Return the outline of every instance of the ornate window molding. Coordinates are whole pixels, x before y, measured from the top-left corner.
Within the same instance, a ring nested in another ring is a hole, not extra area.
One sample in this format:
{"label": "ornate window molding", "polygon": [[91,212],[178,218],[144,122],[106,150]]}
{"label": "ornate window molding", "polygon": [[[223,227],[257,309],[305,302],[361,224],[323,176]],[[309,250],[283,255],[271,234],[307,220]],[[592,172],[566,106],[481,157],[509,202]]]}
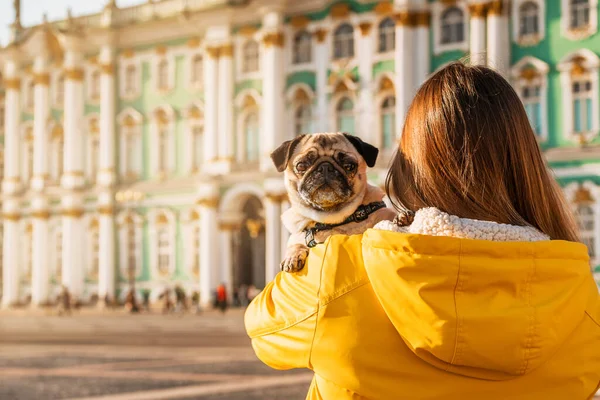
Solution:
{"label": "ornate window molding", "polygon": [[195,174],[199,172],[202,165],[203,155],[204,133],[204,113],[203,106],[198,103],[193,103],[185,110],[185,120],[186,124],[185,131],[185,171],[189,174]]}
{"label": "ornate window molding", "polygon": [[119,240],[119,269],[122,280],[129,281],[131,278],[136,279],[140,277],[142,273],[142,231],[144,220],[142,216],[132,211],[125,211],[118,214],[117,221]]}
{"label": "ornate window molding", "polygon": [[395,51],[396,33],[396,22],[389,16],[384,18],[380,21],[378,25],[377,40],[377,53],[382,54],[388,53],[392,53]]}
{"label": "ornate window molding", "polygon": [[153,71],[152,75],[152,85],[158,93],[166,93],[172,90],[175,86],[175,61],[173,56],[168,53],[161,53],[157,51],[157,54],[152,59],[152,64]]}
{"label": "ornate window molding", "polygon": [[141,178],[143,172],[142,157],[142,131],[143,117],[139,112],[132,108],[127,108],[121,112],[117,118],[117,122],[119,126],[119,148],[120,154],[119,163],[120,161],[119,170],[122,180],[127,181],[133,181]]}
{"label": "ornate window molding", "polygon": [[237,160],[242,163],[255,164],[259,163],[260,153],[260,142],[261,114],[261,98],[257,91],[252,89],[243,91],[236,96],[236,106],[239,110],[237,118],[237,130],[238,134],[237,147]]}
{"label": "ornate window molding", "polygon": [[587,246],[590,254],[590,261],[592,266],[598,262],[598,258],[600,254],[600,202],[597,201],[600,199],[600,187],[589,181],[581,183],[572,183],[564,188],[565,194],[575,212],[580,231],[580,235],[583,243]]}
{"label": "ornate window molding", "polygon": [[99,120],[99,114],[91,114],[86,116],[86,129],[85,141],[86,151],[85,170],[87,181],[95,185],[99,169],[100,155],[100,143]]}
{"label": "ornate window molding", "polygon": [[100,100],[101,80],[101,73],[100,68],[96,65],[89,65],[86,69],[86,76],[85,80],[86,86],[86,97],[87,101],[93,104],[98,104]]}
{"label": "ornate window molding", "polygon": [[560,73],[562,92],[563,130],[567,139],[580,141],[585,143],[596,137],[600,130],[599,109],[599,91],[598,76],[600,64],[600,60],[596,54],[587,49],[581,49],[565,56],[557,66]]}
{"label": "ornate window molding", "polygon": [[313,133],[315,119],[313,113],[313,103],[315,98],[315,94],[308,84],[300,83],[292,85],[287,91],[286,97],[288,108],[288,117],[289,125],[288,132],[291,133],[285,136],[288,139],[295,137],[300,134]]}
{"label": "ornate window molding", "polygon": [[333,30],[332,45],[332,59],[335,60],[351,59],[355,57],[356,52],[355,45],[355,31],[353,26],[347,22],[343,22]]}
{"label": "ornate window molding", "polygon": [[292,65],[302,65],[311,64],[313,59],[312,50],[312,34],[304,29],[294,33],[292,45]]}
{"label": "ornate window molding", "polygon": [[204,56],[200,49],[192,52],[188,54],[187,68],[187,72],[188,80],[190,87],[197,90],[201,89],[204,85]]}
{"label": "ornate window molding", "polygon": [[441,2],[433,2],[432,7],[433,39],[434,54],[439,54],[444,52],[456,50],[469,51],[469,13],[466,1],[458,1],[452,4]]}
{"label": "ornate window molding", "polygon": [[155,109],[152,114],[151,125],[151,134],[152,138],[151,153],[151,159],[153,163],[152,168],[154,174],[161,180],[174,172],[176,167],[175,160],[175,136],[176,122],[175,113],[172,107],[168,105],[164,105]]}
{"label": "ornate window molding", "polygon": [[513,41],[522,46],[531,46],[535,45],[545,38],[546,31],[545,16],[545,1],[541,0],[516,0],[512,2],[512,31]]}
{"label": "ornate window molding", "polygon": [[564,37],[571,40],[580,40],[588,37],[596,33],[598,29],[598,0],[561,0],[561,30]]}
{"label": "ornate window molding", "polygon": [[548,103],[547,99],[548,93],[548,84],[547,75],[549,71],[549,66],[544,62],[534,57],[526,56],[514,65],[511,70],[511,74],[513,78],[513,85],[524,105],[534,132],[539,141],[543,142],[548,139]]}
{"label": "ornate window molding", "polygon": [[96,283],[98,282],[99,272],[99,220],[97,215],[86,215],[85,221],[86,231],[86,247],[85,251],[86,259],[86,267],[85,271],[86,281]]}
{"label": "ornate window molding", "polygon": [[141,92],[141,64],[138,58],[132,57],[134,58],[121,58],[119,66],[119,80],[120,96],[124,99],[129,100],[133,100],[140,96]]}
{"label": "ornate window molding", "polygon": [[357,101],[351,93],[342,93],[335,95],[332,99],[333,113],[335,120],[333,125],[336,131],[347,133],[353,135],[357,135],[356,107]]}
{"label": "ornate window molding", "polygon": [[174,274],[176,266],[176,239],[177,219],[175,213],[168,209],[155,209],[150,212],[148,216],[148,220],[150,224],[150,255],[152,276],[161,279],[168,279]]}

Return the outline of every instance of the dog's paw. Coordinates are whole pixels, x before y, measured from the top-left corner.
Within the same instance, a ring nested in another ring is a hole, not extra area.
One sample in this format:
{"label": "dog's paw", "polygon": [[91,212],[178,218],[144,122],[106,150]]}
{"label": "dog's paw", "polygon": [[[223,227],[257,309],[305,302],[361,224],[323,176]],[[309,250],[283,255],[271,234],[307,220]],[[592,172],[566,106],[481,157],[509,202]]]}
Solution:
{"label": "dog's paw", "polygon": [[281,262],[280,267],[281,271],[290,273],[299,271],[303,269],[305,265],[306,260],[308,256],[309,250],[305,245],[295,244],[297,245],[290,246],[287,250],[285,259]]}

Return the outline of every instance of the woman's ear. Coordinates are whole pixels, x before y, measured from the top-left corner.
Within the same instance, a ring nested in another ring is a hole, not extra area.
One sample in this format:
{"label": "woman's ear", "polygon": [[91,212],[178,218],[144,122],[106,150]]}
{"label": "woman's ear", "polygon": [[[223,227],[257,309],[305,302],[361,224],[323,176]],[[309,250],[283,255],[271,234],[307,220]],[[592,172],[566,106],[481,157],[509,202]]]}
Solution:
{"label": "woman's ear", "polygon": [[291,140],[286,141],[280,145],[277,149],[272,152],[270,156],[278,172],[283,172],[287,167],[290,158],[295,148],[305,135],[300,135],[295,138]]}
{"label": "woman's ear", "polygon": [[363,141],[359,138],[355,136],[344,133],[344,135],[349,142],[353,145],[358,152],[364,159],[368,167],[374,167],[378,156],[378,148],[370,144]]}

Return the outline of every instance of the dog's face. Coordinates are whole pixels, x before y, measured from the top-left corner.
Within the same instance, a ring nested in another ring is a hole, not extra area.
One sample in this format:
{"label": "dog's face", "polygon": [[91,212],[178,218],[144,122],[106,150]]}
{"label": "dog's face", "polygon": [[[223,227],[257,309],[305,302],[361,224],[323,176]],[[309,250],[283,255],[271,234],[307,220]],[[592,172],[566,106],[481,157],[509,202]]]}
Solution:
{"label": "dog's face", "polygon": [[286,185],[292,206],[308,208],[325,213],[338,213],[349,207],[353,207],[352,212],[362,200],[367,186],[366,168],[375,164],[378,151],[375,147],[363,142],[359,138],[341,133],[318,133],[309,135],[304,135],[283,144],[271,155],[279,171],[285,171]]}

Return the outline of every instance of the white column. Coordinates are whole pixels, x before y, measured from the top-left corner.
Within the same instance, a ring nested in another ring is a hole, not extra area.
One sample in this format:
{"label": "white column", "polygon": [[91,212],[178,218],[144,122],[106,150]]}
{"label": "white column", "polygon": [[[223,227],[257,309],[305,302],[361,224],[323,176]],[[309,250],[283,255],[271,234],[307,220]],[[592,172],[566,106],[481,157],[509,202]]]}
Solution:
{"label": "white column", "polygon": [[281,252],[281,231],[282,227],[281,220],[281,204],[278,198],[278,195],[267,194],[264,202],[265,212],[265,235],[266,245],[265,282],[267,283],[273,280],[276,275],[280,270],[280,264],[283,259]]}
{"label": "white column", "polygon": [[376,137],[372,136],[379,134],[373,128],[374,119],[373,104],[374,103],[372,81],[372,70],[374,50],[373,31],[371,22],[364,22],[359,25],[360,33],[360,37],[358,45],[358,52],[360,84],[360,88],[359,101],[360,101],[359,116],[360,124],[357,133],[362,139],[368,142],[376,143]]}
{"label": "white column", "polygon": [[508,5],[501,0],[495,0],[490,5],[487,17],[487,46],[488,66],[492,67],[506,77],[508,74],[510,66],[510,41],[509,32],[508,9]]}
{"label": "white column", "polygon": [[64,128],[64,173],[62,179],[62,186],[67,189],[71,189],[81,187],[84,182],[83,172],[84,162],[83,131],[84,102],[83,93],[83,70],[81,69],[82,59],[82,53],[76,49],[68,49],[65,53],[65,83]]}
{"label": "white column", "polygon": [[213,299],[213,293],[218,283],[220,263],[221,259],[220,254],[220,245],[219,230],[217,216],[217,211],[219,195],[219,189],[218,185],[211,183],[202,183],[198,189],[199,200],[197,201],[200,211],[200,245],[201,247],[199,255],[200,273],[200,301],[203,306],[210,306]]}
{"label": "white column", "polygon": [[220,225],[220,245],[221,249],[220,276],[220,283],[224,283],[229,297],[231,298],[233,291],[233,275],[232,242],[232,232],[233,226],[229,225]]}
{"label": "white column", "polygon": [[45,197],[41,196],[33,199],[32,204],[33,227],[32,244],[32,304],[35,306],[47,304],[49,297],[49,250],[48,246],[49,232],[48,222],[49,214],[47,201]]}
{"label": "white column", "polygon": [[204,60],[204,123],[203,164],[205,167],[216,161],[218,157],[218,138],[219,134],[218,127],[218,63],[219,49],[215,47],[208,47],[206,50],[207,56]]}
{"label": "white column", "polygon": [[329,113],[327,99],[327,85],[328,87],[327,71],[330,64],[329,55],[329,44],[327,38],[327,32],[321,28],[315,32],[314,51],[314,57],[316,68],[316,84],[317,110],[316,114],[318,118],[315,125],[316,131],[325,132],[329,131],[328,127],[329,119]]}
{"label": "white column", "polygon": [[274,166],[269,154],[283,142],[283,128],[284,104],[283,97],[285,88],[283,54],[284,36],[281,30],[283,23],[283,14],[276,12],[268,12],[263,19],[262,58],[261,70],[263,75],[262,86],[263,98],[261,123],[262,127],[261,142],[261,170],[273,170]]}
{"label": "white column", "polygon": [[470,60],[472,65],[486,65],[486,22],[487,4],[483,3],[470,4],[469,9],[471,18],[470,21],[470,30],[469,34],[470,40]]}
{"label": "white column", "polygon": [[112,299],[114,299],[115,291],[115,226],[113,197],[111,191],[107,191],[100,194],[98,202],[99,206],[99,260],[98,294],[102,305],[104,299],[107,294]]}
{"label": "white column", "polygon": [[416,14],[416,27],[415,34],[416,50],[415,85],[416,83],[415,89],[418,89],[425,81],[429,75],[430,71],[430,40],[429,36],[430,14],[428,11],[421,11]]}
{"label": "white column", "polygon": [[218,90],[218,127],[219,137],[218,148],[219,160],[229,163],[233,160],[233,98],[234,94],[233,81],[233,66],[232,62],[233,48],[231,44],[220,47],[218,63],[219,68],[218,77],[219,81]]}
{"label": "white column", "polygon": [[47,70],[48,66],[48,60],[46,54],[41,54],[35,58],[34,65],[35,80],[34,93],[34,120],[33,124],[34,146],[33,175],[31,186],[34,190],[43,190],[48,177],[48,169],[49,165],[48,158],[48,137],[49,99],[49,75]]}
{"label": "white column", "polygon": [[5,97],[5,118],[4,122],[5,130],[4,155],[4,169],[3,192],[6,194],[15,194],[20,188],[20,175],[19,171],[20,155],[20,137],[21,103],[20,96],[21,84],[18,76],[19,64],[15,61],[10,59],[5,62],[4,75],[4,85],[6,90]]}
{"label": "white column", "polygon": [[19,251],[20,238],[19,225],[19,203],[17,199],[12,198],[3,200],[3,261],[3,285],[2,306],[7,307],[17,304],[19,299],[19,285],[21,270]]}
{"label": "white column", "polygon": [[[287,244],[290,234],[288,230],[282,225],[281,226],[281,253],[282,260],[286,252],[287,248]],[[290,204],[286,197],[282,202],[281,205],[281,210],[280,210],[282,214],[290,208]]]}
{"label": "white column", "polygon": [[114,60],[114,49],[111,45],[106,45],[101,48],[100,55],[100,67],[101,71],[100,86],[100,120],[99,124],[100,132],[100,142],[99,146],[100,154],[99,160],[98,183],[102,186],[109,187],[114,185],[116,179],[115,162],[115,100],[116,102],[114,74],[115,69]]}
{"label": "white column", "polygon": [[62,244],[63,248],[63,262],[62,271],[63,283],[68,289],[74,300],[80,299],[83,293],[84,285],[84,255],[83,251],[85,243],[84,239],[85,231],[82,216],[83,216],[82,197],[80,194],[71,193],[63,196],[62,199],[63,215],[62,219],[63,233],[63,240]]}
{"label": "white column", "polygon": [[414,48],[414,33],[411,27],[411,13],[404,11],[397,15],[396,34],[395,63],[396,81],[395,85],[396,95],[396,131],[398,136],[401,135],[405,117],[414,93],[415,84],[414,79],[414,59],[415,55]]}

